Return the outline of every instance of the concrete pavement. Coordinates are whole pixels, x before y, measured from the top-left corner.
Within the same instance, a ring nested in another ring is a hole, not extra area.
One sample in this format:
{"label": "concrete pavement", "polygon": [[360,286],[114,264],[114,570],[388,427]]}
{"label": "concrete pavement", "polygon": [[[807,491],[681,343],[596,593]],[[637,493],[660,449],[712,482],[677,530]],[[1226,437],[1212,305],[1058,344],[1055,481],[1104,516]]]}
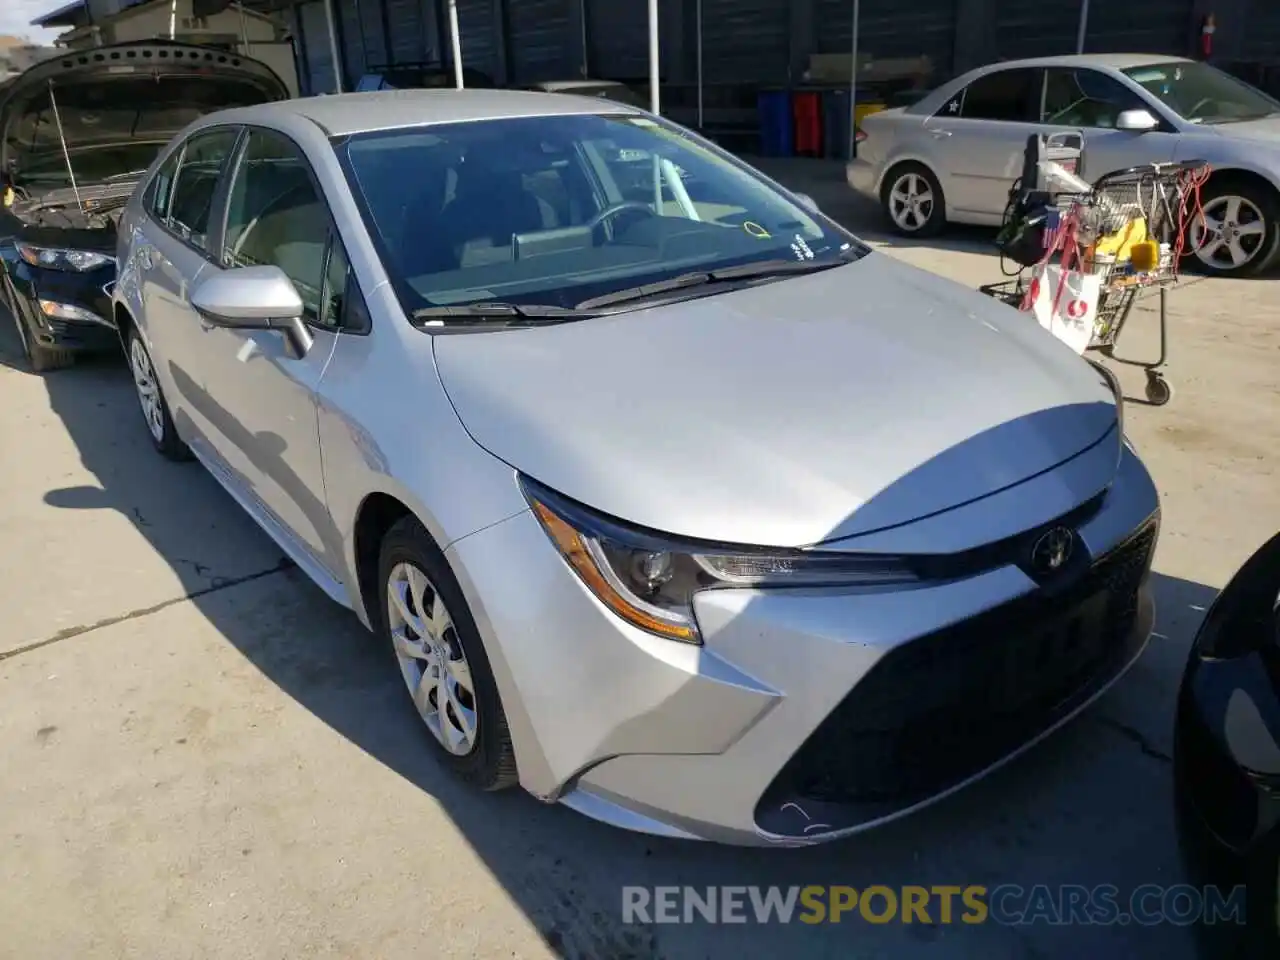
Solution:
{"label": "concrete pavement", "polygon": [[[1189,937],[1177,927],[981,927],[850,923],[828,926],[625,926],[619,917],[623,884],[1110,884],[1179,883],[1169,801],[1169,725],[1178,672],[1203,608],[1243,559],[1279,526],[1280,305],[1274,280],[1191,283],[1172,297],[1175,400],[1165,408],[1129,407],[1127,427],[1162,489],[1166,521],[1157,560],[1158,636],[1133,673],[1096,709],[1019,763],[922,815],[848,842],[809,851],[737,850],[653,840],[612,831],[518,793],[478,796],[454,784],[432,761],[389,657],[354,621],[302,578],[197,465],[167,465],[150,453],[123,362],[105,361],[40,378],[16,368],[16,345],[7,328],[1,334],[0,455],[0,774],[0,958],[573,957],[591,958],[966,957],[1192,956]],[[866,207],[851,200],[827,167],[792,165],[779,173],[894,255],[972,286],[999,277],[987,234],[964,234],[930,246],[883,242]],[[1138,354],[1152,346],[1149,311],[1121,345]],[[1123,370],[1125,384],[1140,396],[1141,378]]]}

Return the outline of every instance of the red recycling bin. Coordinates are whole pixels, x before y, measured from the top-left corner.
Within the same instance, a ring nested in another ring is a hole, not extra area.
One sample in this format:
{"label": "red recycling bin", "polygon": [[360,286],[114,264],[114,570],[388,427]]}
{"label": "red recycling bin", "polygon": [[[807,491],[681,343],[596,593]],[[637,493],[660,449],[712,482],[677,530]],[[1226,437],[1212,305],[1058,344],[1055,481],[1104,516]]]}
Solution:
{"label": "red recycling bin", "polygon": [[821,157],[823,153],[823,129],[824,123],[821,91],[797,91],[792,94],[792,116],[794,128],[794,153],[799,156]]}

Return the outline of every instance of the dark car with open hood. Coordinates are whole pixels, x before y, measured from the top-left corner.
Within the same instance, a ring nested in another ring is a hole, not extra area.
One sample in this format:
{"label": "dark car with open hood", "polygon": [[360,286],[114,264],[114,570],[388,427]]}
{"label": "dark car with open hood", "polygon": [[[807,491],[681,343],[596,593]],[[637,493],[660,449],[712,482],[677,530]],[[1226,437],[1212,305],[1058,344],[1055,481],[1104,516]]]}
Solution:
{"label": "dark car with open hood", "polygon": [[40,372],[69,364],[77,352],[119,348],[108,292],[115,279],[116,222],[131,193],[163,146],[190,122],[214,110],[284,99],[289,95],[283,82],[266,64],[222,50],[167,41],[144,41],[71,52],[37,64],[0,89],[0,302],[11,313],[31,368]]}

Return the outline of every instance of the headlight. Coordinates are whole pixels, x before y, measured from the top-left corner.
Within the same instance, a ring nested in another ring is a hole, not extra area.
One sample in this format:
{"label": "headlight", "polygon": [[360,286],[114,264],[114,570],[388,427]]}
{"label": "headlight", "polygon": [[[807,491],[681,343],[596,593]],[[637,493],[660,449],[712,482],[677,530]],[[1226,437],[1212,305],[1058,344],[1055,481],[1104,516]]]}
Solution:
{"label": "headlight", "polygon": [[97,252],[68,249],[43,247],[19,243],[17,247],[20,256],[30,265],[50,269],[74,272],[84,272],[115,263],[115,257]]}
{"label": "headlight", "polygon": [[657,533],[634,529],[599,515],[523,477],[520,485],[538,520],[564,559],[600,601],[625,621],[658,636],[689,643],[701,643],[691,603],[696,592],[715,588],[853,586],[911,582],[918,578],[904,558],[814,550],[787,550],[678,542]]}

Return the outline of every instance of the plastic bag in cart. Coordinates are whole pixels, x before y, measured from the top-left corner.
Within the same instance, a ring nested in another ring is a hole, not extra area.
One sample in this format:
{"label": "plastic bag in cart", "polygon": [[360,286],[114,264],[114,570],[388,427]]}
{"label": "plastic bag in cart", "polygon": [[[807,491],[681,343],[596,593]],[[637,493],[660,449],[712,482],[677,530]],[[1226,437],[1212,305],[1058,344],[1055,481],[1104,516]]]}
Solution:
{"label": "plastic bag in cart", "polygon": [[1033,267],[1024,308],[1033,313],[1040,325],[1079,354],[1084,354],[1093,340],[1102,282],[1101,276],[1063,268],[1055,264],[1043,264]]}

